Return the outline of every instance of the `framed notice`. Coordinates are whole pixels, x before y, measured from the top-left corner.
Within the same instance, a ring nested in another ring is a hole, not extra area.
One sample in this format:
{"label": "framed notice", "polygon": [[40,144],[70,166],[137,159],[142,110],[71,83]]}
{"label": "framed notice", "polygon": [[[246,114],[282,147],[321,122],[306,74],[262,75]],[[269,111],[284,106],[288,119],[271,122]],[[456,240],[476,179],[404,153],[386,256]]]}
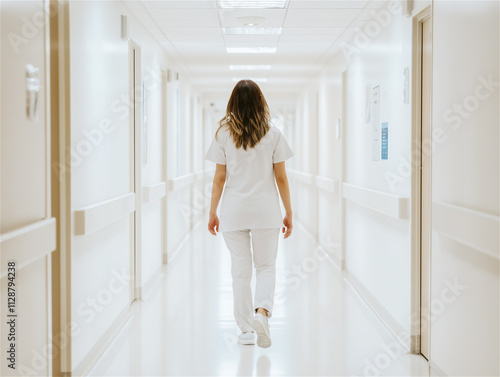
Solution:
{"label": "framed notice", "polygon": [[142,150],[143,154],[142,159],[144,164],[147,164],[148,156],[148,128],[147,109],[146,94],[147,92],[145,86],[145,82],[143,79],[142,86],[142,114],[143,118],[142,127],[142,143],[143,141]]}

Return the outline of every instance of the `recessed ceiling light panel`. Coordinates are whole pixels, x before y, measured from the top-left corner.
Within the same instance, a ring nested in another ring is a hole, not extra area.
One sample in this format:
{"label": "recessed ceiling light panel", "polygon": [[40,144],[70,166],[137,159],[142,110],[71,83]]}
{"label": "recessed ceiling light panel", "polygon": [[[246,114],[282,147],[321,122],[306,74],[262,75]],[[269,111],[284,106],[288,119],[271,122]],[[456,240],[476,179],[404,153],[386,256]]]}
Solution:
{"label": "recessed ceiling light panel", "polygon": [[226,47],[227,54],[228,53],[240,54],[249,53],[276,53],[277,48],[275,47]]}
{"label": "recessed ceiling light panel", "polygon": [[271,69],[271,65],[230,65],[229,67],[231,71],[250,71],[265,70],[269,70]]}
{"label": "recessed ceiling light panel", "polygon": [[229,35],[278,35],[282,33],[282,28],[260,27],[233,27],[229,28],[222,28],[224,34]]}
{"label": "recessed ceiling light panel", "polygon": [[224,9],[231,8],[239,8],[262,9],[283,9],[287,8],[289,0],[219,0],[219,6]]}

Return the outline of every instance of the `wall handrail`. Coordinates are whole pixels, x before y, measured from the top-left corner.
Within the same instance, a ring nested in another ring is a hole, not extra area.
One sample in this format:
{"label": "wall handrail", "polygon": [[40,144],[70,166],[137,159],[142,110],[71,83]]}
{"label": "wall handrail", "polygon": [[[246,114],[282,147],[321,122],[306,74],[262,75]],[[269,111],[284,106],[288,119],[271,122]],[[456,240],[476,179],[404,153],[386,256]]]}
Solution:
{"label": "wall handrail", "polygon": [[166,195],[167,190],[167,186],[166,182],[160,182],[155,184],[149,185],[143,187],[143,202],[149,203],[152,202],[156,201],[162,198]]}
{"label": "wall handrail", "polygon": [[78,209],[73,210],[75,223],[75,235],[86,235],[121,219],[131,213],[135,211],[135,193],[129,193],[124,195],[105,201]]}
{"label": "wall handrail", "polygon": [[184,188],[187,187],[192,184],[195,180],[195,175],[194,173],[190,173],[185,175],[169,179],[168,183],[169,187],[169,191],[176,191]]}
{"label": "wall handrail", "polygon": [[21,268],[29,264],[50,253],[56,249],[56,218],[47,218],[5,233],[0,234],[0,245],[1,265],[2,267],[1,274],[2,279],[7,273],[7,262],[10,260],[16,260],[17,269]]}
{"label": "wall handrail", "polygon": [[288,172],[291,178],[295,179],[300,182],[307,184],[313,184],[315,176],[309,173],[307,173],[300,171],[292,169],[289,169]]}
{"label": "wall handrail", "polygon": [[388,216],[401,220],[409,218],[409,198],[391,194],[346,183],[343,183],[343,197],[348,200]]}
{"label": "wall handrail", "polygon": [[169,179],[168,182],[168,191],[175,191],[183,189],[189,186],[198,181],[202,181],[204,179],[211,179],[216,169],[205,169],[207,170],[202,170],[177,177]]}
{"label": "wall handrail", "polygon": [[338,182],[334,179],[318,175],[315,175],[293,169],[289,169],[287,172],[291,178],[305,184],[315,185],[319,189],[329,192],[333,193],[337,192],[338,188]]}
{"label": "wall handrail", "polygon": [[315,181],[316,187],[322,190],[333,193],[337,192],[337,181],[331,178],[327,178],[322,176],[315,176]]}
{"label": "wall handrail", "polygon": [[432,207],[432,211],[433,217],[432,226],[434,230],[460,243],[482,252],[498,260],[500,259],[499,250],[500,243],[499,239],[500,217],[480,211],[470,209],[460,206],[442,202],[433,202]]}

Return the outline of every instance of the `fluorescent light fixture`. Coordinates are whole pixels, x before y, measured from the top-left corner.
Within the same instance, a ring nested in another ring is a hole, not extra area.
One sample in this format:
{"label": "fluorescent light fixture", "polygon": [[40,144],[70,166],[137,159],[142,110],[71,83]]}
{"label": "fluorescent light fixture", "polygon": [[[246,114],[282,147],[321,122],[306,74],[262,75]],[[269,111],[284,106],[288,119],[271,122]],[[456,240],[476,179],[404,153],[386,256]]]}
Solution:
{"label": "fluorescent light fixture", "polygon": [[242,54],[247,53],[276,53],[277,48],[275,47],[226,47],[227,54],[228,53]]}
{"label": "fluorescent light fixture", "polygon": [[279,9],[283,9],[287,8],[289,0],[219,0],[219,4],[220,8],[251,8],[255,9],[264,8]]}
{"label": "fluorescent light fixture", "polygon": [[271,65],[230,65],[229,67],[231,71],[250,71],[265,70],[269,70],[271,69]]}
{"label": "fluorescent light fixture", "polygon": [[255,82],[265,83],[269,80],[266,78],[233,78],[233,82],[238,82],[242,80],[251,80]]}
{"label": "fluorescent light fixture", "polygon": [[222,28],[224,34],[229,35],[278,35],[282,33],[282,27],[277,28],[265,27],[232,27],[230,28]]}

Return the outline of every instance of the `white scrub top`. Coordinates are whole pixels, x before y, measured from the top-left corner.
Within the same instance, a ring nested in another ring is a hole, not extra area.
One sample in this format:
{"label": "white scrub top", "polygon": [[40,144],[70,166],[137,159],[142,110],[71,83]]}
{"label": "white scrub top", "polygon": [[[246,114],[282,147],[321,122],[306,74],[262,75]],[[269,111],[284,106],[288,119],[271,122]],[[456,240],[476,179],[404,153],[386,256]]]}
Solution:
{"label": "white scrub top", "polygon": [[271,124],[270,129],[254,148],[247,147],[246,152],[242,147],[236,148],[227,125],[221,128],[208,149],[205,159],[212,161],[217,164],[226,165],[226,182],[221,204],[219,231],[221,232],[245,229],[278,228],[283,227],[279,197],[274,175],[273,164],[282,162],[294,155],[280,130]]}

